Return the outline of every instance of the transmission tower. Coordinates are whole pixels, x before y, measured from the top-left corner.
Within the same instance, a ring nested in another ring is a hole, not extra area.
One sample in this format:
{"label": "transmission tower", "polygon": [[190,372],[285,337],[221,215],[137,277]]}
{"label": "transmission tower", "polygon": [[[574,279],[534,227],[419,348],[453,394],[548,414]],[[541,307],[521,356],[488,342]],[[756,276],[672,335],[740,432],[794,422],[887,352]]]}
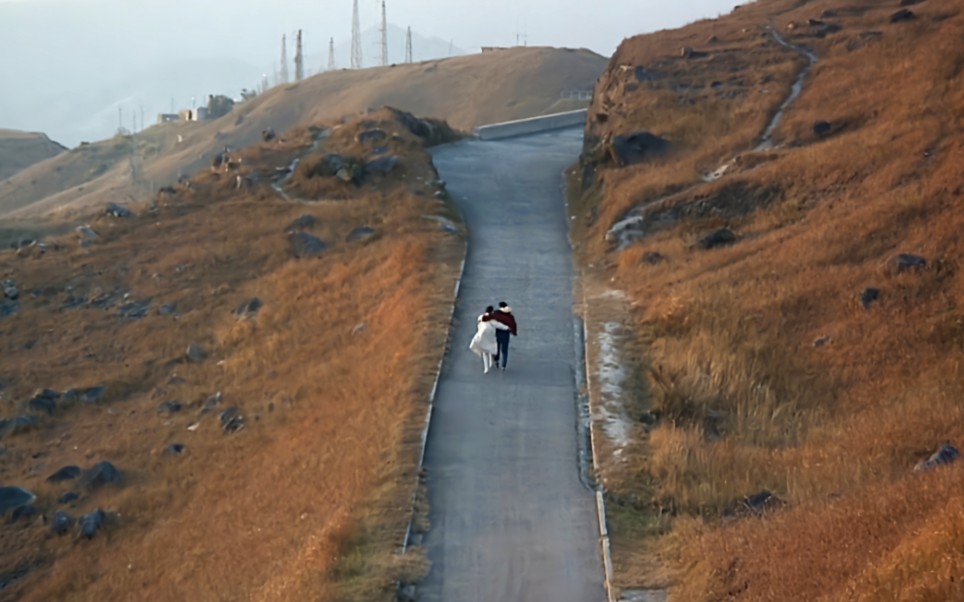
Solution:
{"label": "transmission tower", "polygon": [[288,75],[287,52],[286,35],[282,35],[281,64],[279,79],[279,83],[284,84],[288,83]]}
{"label": "transmission tower", "polygon": [[362,44],[358,0],[354,0],[353,5],[352,36],[351,65],[351,69],[358,69],[362,68],[363,59],[362,58]]}
{"label": "transmission tower", "polygon": [[405,54],[405,63],[413,63],[413,55],[412,34],[411,25],[407,29],[406,45]]}
{"label": "transmission tower", "polygon": [[295,66],[295,81],[300,82],[304,77],[304,64],[302,38],[302,30],[299,29],[297,33],[296,42],[296,52],[294,60]]}
{"label": "transmission tower", "polygon": [[380,30],[381,44],[381,66],[387,66],[389,62],[388,41],[388,29],[386,5],[385,0],[382,0],[381,7],[381,26]]}
{"label": "transmission tower", "polygon": [[336,69],[334,40],[332,36],[330,39],[329,46],[328,62],[327,69],[331,71]]}

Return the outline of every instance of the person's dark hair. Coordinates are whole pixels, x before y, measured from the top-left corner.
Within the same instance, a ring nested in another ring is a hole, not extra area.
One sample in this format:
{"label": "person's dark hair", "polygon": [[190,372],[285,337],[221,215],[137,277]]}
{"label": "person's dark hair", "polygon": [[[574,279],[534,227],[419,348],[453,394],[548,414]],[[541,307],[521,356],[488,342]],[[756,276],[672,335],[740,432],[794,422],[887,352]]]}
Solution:
{"label": "person's dark hair", "polygon": [[500,303],[499,301],[499,307],[502,308],[508,307],[508,305],[505,301],[501,301]]}
{"label": "person's dark hair", "polygon": [[490,313],[494,312],[494,310],[493,306],[489,305],[491,306],[487,306],[484,313]]}

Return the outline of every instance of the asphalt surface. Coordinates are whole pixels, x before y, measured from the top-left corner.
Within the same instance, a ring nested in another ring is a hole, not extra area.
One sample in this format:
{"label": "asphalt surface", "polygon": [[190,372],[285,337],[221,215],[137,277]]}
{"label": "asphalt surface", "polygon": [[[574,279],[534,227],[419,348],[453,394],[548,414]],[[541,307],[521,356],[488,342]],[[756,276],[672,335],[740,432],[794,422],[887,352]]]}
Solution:
{"label": "asphalt surface", "polygon": [[[582,133],[578,129],[494,142],[467,141],[435,149],[435,162],[469,228],[469,250],[456,310],[452,345],[444,360],[425,454],[432,528],[425,540],[432,569],[418,591],[419,602],[593,602],[605,600],[593,493],[579,479],[572,297],[573,275],[562,188],[562,171],[578,157]],[[511,340],[508,370],[483,375],[481,361],[468,350],[480,312],[503,299],[511,305],[519,323],[519,335]]]}

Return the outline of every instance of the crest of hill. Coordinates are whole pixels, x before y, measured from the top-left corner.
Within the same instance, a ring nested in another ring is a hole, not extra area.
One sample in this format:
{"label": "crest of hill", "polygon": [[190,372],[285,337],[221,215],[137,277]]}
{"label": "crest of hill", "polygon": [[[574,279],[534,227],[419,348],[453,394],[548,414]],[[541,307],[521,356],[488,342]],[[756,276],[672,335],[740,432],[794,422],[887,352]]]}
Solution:
{"label": "crest of hill", "polygon": [[150,128],[134,137],[120,137],[82,147],[26,170],[0,186],[0,215],[19,218],[55,215],[63,218],[110,200],[148,193],[208,164],[216,153],[226,146],[237,148],[256,143],[264,129],[280,132],[304,124],[360,113],[370,108],[388,105],[419,114],[444,119],[457,129],[469,129],[482,124],[534,116],[556,111],[563,91],[591,89],[607,62],[605,58],[586,50],[529,47],[496,50],[475,55],[362,70],[342,70],[320,74],[302,82],[278,87],[240,106],[223,118],[205,124],[175,124]]}
{"label": "crest of hill", "polygon": [[16,130],[0,129],[0,180],[7,178],[30,166],[62,153],[66,148],[50,139],[42,133],[27,132]]}

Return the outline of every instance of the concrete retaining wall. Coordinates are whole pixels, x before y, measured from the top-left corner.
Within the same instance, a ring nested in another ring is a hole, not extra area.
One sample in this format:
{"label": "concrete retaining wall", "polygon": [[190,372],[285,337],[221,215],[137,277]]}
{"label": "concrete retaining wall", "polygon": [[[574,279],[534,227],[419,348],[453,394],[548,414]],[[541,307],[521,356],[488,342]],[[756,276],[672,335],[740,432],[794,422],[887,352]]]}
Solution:
{"label": "concrete retaining wall", "polygon": [[559,129],[584,126],[586,121],[588,109],[579,110],[553,114],[518,120],[482,126],[475,129],[476,136],[482,140],[494,140],[526,135]]}

